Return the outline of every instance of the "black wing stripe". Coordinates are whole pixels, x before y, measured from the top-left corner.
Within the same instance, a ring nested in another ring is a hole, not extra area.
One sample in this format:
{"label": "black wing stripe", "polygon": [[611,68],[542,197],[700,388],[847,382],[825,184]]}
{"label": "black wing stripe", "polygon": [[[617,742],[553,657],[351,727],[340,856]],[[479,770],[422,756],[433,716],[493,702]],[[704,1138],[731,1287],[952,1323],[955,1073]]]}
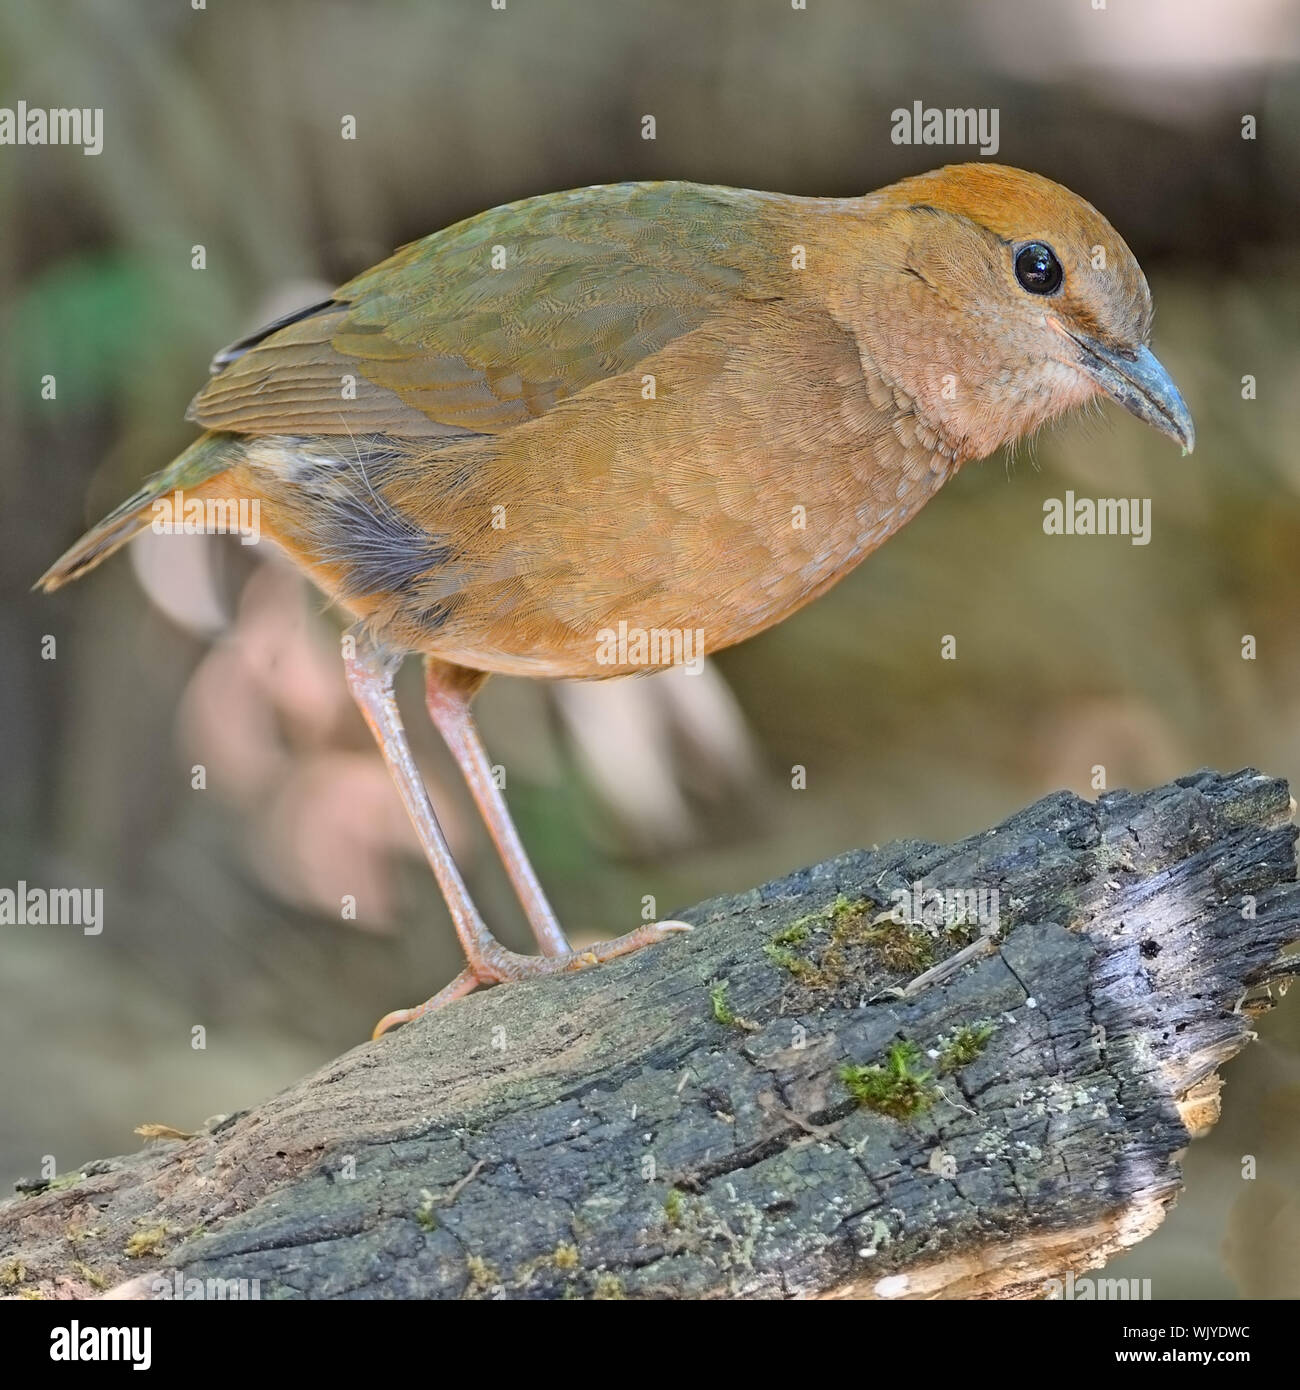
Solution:
{"label": "black wing stripe", "polygon": [[342,306],[339,301],[329,299],[294,311],[277,318],[254,333],[223,349],[212,359],[209,370],[212,375],[217,375],[227,366],[279,330],[295,323]]}

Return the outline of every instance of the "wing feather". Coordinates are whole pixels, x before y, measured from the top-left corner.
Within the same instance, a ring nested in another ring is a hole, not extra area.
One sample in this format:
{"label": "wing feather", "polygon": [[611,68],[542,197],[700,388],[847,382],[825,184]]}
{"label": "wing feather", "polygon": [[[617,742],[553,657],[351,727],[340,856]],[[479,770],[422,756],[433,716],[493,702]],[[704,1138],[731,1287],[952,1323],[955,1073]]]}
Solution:
{"label": "wing feather", "polygon": [[[783,213],[792,199],[710,186],[662,183],[612,185],[538,197],[492,210],[413,243],[342,287],[328,303],[243,341],[191,404],[189,418],[210,429],[247,433],[342,433],[362,427],[410,437],[502,432],[539,415],[595,382],[620,373],[744,299],[779,299],[787,265]],[[355,400],[345,396],[344,377],[353,378]]]}

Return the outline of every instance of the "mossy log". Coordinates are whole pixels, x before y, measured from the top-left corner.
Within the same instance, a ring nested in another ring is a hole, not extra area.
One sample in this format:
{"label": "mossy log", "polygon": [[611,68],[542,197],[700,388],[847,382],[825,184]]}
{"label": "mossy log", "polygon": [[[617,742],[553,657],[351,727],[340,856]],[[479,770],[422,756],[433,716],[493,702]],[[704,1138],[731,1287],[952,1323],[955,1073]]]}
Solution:
{"label": "mossy log", "polygon": [[18,1289],[47,1296],[157,1296],[212,1280],[247,1280],[260,1297],[578,1298],[1042,1296],[1047,1281],[1095,1267],[1155,1229],[1180,1188],[1179,1153],[1218,1117],[1218,1068],[1250,1039],[1252,1017],[1297,966],[1281,954],[1300,934],[1292,804],[1285,783],[1248,771],[1226,776],[1203,772],[1141,794],[1051,795],[991,830],[949,847],[910,841],[850,854],[685,913],[695,932],[597,969],[480,993],[341,1058],[286,1092],[187,1139],[157,1139],[132,1156],[97,1162],[0,1207],[0,1263]]}

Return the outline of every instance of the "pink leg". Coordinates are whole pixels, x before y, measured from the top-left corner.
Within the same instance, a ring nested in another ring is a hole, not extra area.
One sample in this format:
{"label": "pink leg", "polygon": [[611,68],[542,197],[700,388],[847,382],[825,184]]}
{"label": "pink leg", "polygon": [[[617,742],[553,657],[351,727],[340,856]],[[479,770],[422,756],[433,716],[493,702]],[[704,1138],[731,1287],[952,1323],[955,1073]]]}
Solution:
{"label": "pink leg", "polygon": [[[404,1022],[459,998],[482,984],[507,982],[585,968],[665,939],[672,932],[690,930],[682,923],[651,924],[580,952],[537,957],[523,956],[503,948],[487,930],[456,867],[409,748],[393,692],[393,680],[402,655],[377,647],[360,626],[350,632],[355,652],[344,660],[350,690],[374,735],[445,898],[459,940],[467,959],[467,969],[434,997],[418,1008],[391,1012],[376,1026],[375,1037],[397,1023]],[[513,842],[524,865],[528,864],[516,836]],[[503,804],[500,811],[509,823]]]}
{"label": "pink leg", "polygon": [[458,763],[520,901],[541,953],[554,958],[570,954],[570,946],[536,875],[493,776],[492,767],[469,707],[473,694],[485,682],[486,674],[426,659],[426,703],[431,718]]}
{"label": "pink leg", "polygon": [[443,834],[413,758],[393,693],[393,681],[402,656],[381,650],[358,628],[348,634],[354,643],[354,654],[344,657],[348,686],[377,742],[446,901],[459,940],[476,978],[482,978],[479,967],[485,966],[504,950],[491,936],[472,901]]}

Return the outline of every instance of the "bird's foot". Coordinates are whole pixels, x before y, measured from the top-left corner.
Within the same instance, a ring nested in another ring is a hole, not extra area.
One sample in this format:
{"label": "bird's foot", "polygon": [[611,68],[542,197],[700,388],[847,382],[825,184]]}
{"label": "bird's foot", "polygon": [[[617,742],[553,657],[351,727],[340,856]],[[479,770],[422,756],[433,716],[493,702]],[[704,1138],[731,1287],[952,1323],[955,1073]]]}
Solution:
{"label": "bird's foot", "polygon": [[506,983],[584,969],[657,943],[676,933],[691,931],[690,924],[678,921],[668,921],[643,926],[625,935],[559,956],[531,956],[519,954],[500,947],[467,966],[455,979],[427,1001],[412,1008],[392,1011],[379,1021],[371,1035],[376,1040],[392,1027],[409,1022],[459,999],[481,986]]}

